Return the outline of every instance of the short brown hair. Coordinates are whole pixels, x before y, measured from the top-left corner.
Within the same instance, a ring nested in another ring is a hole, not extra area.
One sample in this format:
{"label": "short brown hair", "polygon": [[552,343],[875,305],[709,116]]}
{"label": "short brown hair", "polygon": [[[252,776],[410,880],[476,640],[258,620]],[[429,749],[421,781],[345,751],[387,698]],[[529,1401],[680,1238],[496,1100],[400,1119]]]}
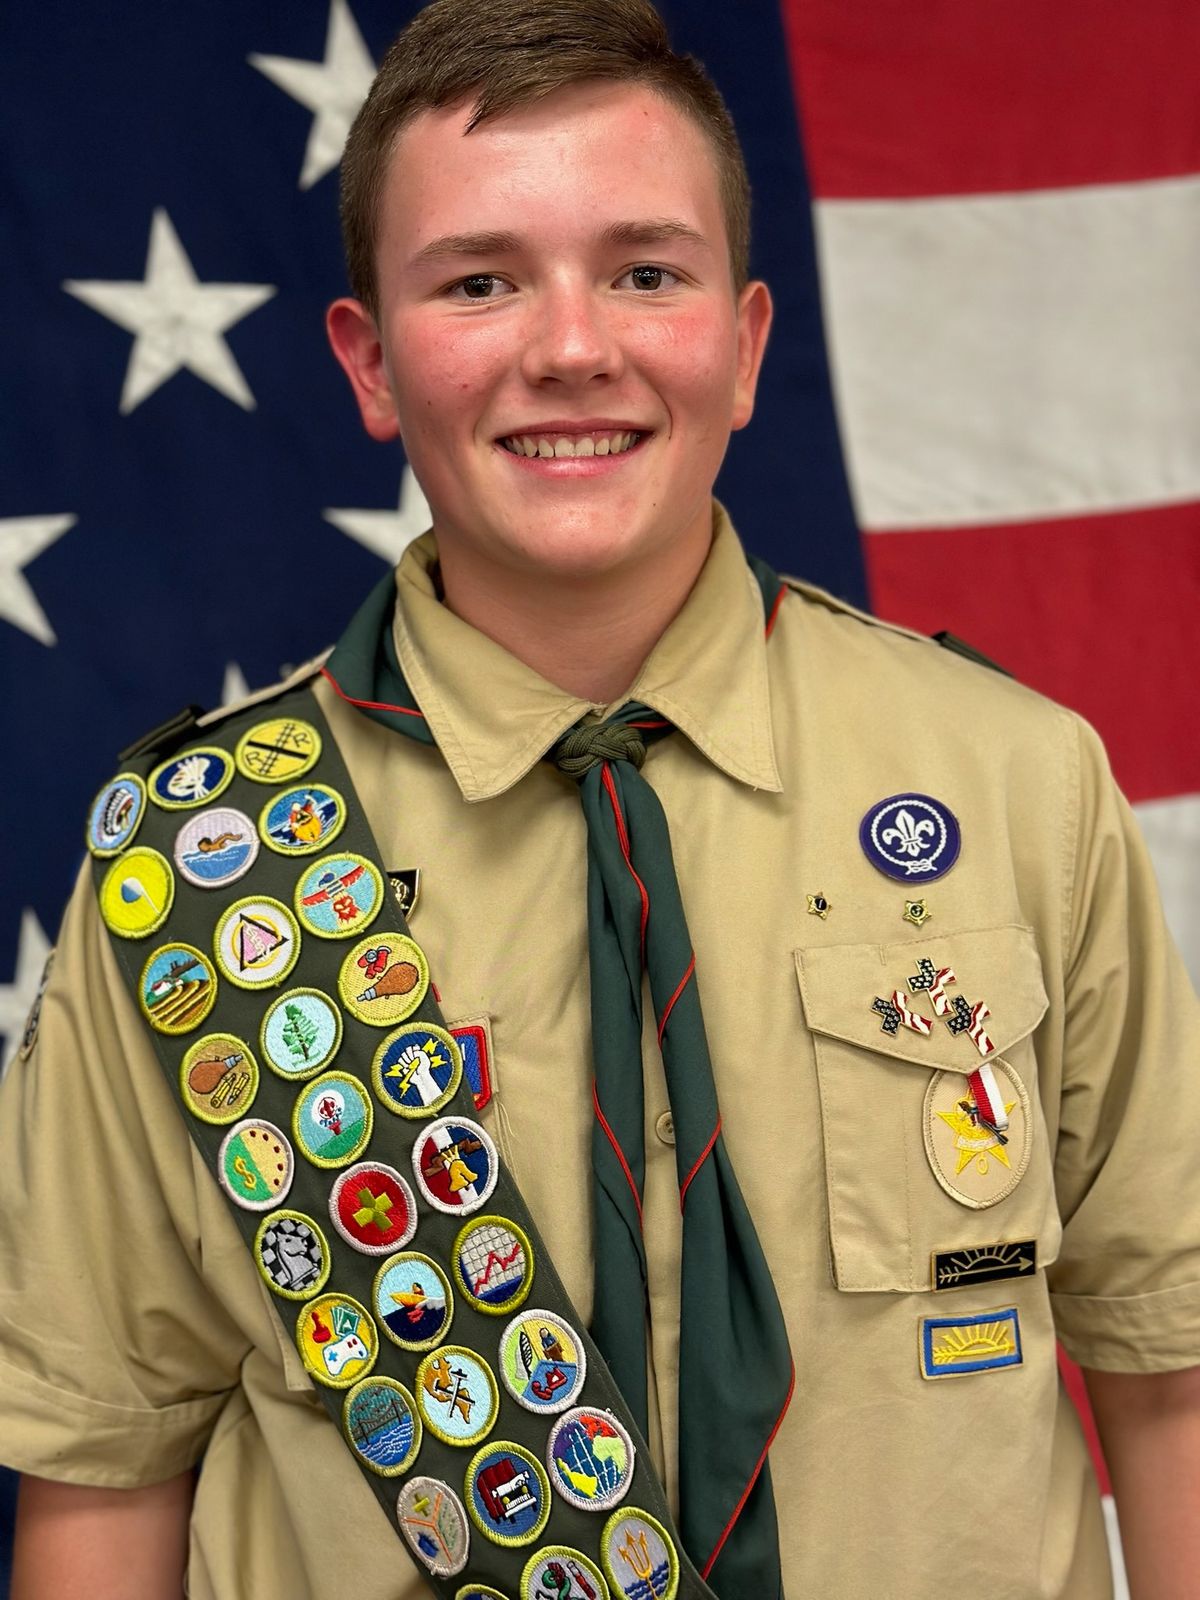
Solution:
{"label": "short brown hair", "polygon": [[395,137],[420,111],[446,107],[474,96],[474,110],[466,130],[542,98],[568,85],[600,80],[646,85],[691,118],[707,137],[714,151],[735,289],[740,290],[748,279],[750,188],[743,155],[728,109],[699,61],[673,52],[663,20],[650,0],[491,0],[433,0],[402,30],[389,49],[350,131],[341,165],[341,223],[351,289],[374,316],[378,309],[376,262],[379,202]]}

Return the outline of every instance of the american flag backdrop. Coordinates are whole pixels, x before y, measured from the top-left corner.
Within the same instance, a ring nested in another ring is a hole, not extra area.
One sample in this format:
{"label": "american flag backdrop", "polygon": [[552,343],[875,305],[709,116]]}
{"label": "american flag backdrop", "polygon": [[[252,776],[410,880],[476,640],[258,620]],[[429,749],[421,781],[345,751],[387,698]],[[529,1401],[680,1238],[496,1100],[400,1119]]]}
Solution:
{"label": "american flag backdrop", "polygon": [[[1200,722],[1194,710],[1200,604],[1200,9],[1193,0],[747,0],[665,0],[675,40],[710,65],[742,131],[755,191],[755,269],[775,290],[777,320],[754,425],[735,439],[719,487],[746,542],[775,564],[920,629],[948,628],[1097,724],[1149,837],[1169,913],[1195,974],[1200,968]],[[211,0],[202,8],[52,1],[6,10],[0,54],[0,663],[0,736],[11,825],[0,898],[0,1053],[11,1059],[80,856],[85,807],[122,746],[190,701],[212,705],[269,681],[334,638],[361,596],[424,523],[425,501],[397,451],[369,443],[323,338],[322,308],[344,285],[335,211],[340,145],[386,43],[416,8],[409,0]]]}

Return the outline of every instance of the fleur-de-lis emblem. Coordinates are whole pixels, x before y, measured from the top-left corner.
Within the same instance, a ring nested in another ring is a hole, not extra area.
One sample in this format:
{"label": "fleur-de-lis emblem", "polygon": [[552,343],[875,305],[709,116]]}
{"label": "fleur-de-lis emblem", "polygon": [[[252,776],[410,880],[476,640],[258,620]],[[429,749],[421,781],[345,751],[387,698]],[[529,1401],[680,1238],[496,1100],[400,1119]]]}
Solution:
{"label": "fleur-de-lis emblem", "polygon": [[924,841],[926,835],[931,841],[936,833],[935,825],[928,819],[915,820],[907,808],[902,808],[896,815],[896,826],[883,830],[882,837],[885,844],[894,842],[897,852],[915,858],[926,848]]}

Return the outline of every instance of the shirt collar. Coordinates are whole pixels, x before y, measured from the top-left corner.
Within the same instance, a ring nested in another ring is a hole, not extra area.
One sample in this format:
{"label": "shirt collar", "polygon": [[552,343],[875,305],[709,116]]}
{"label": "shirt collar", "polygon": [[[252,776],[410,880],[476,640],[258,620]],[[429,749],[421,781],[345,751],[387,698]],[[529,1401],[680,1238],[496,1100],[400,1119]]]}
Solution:
{"label": "shirt collar", "polygon": [[772,739],[762,596],[726,512],[714,501],[714,537],[706,562],[682,609],[658,641],[628,692],[608,707],[573,696],[550,683],[440,603],[435,586],[436,545],[430,533],[410,544],[398,567],[394,637],[400,666],[465,800],[482,801],[502,793],[521,779],[565,731],[583,718],[600,720],[631,700],[640,701],[674,723],[715,765],[739,782],[775,793],[782,789]]}

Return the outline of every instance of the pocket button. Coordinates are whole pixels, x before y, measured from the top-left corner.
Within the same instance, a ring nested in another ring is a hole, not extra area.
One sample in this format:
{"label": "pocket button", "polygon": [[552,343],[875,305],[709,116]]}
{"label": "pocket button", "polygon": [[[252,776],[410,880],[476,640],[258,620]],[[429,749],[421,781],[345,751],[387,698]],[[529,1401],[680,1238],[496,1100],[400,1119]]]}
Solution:
{"label": "pocket button", "polygon": [[670,1111],[663,1111],[656,1120],[655,1129],[658,1138],[664,1145],[673,1146],[675,1142],[675,1135],[672,1115]]}

